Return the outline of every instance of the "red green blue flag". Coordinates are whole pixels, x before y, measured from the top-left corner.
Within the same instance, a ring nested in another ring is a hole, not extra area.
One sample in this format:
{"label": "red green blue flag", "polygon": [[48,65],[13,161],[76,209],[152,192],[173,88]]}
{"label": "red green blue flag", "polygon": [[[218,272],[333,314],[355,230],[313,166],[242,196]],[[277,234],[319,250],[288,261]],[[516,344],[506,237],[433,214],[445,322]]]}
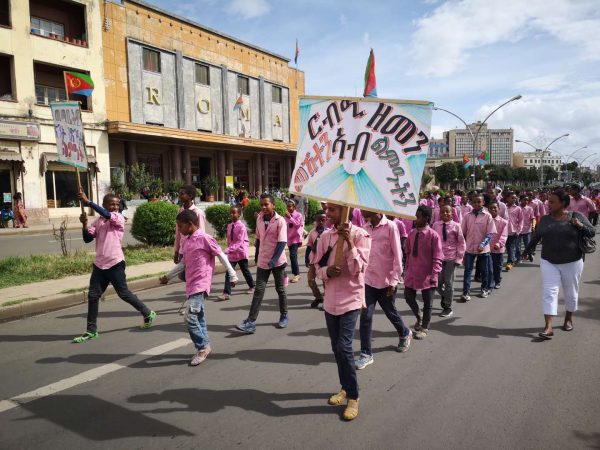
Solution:
{"label": "red green blue flag", "polygon": [[375,58],[373,49],[371,49],[367,64],[365,71],[365,83],[363,97],[377,97],[376,81],[375,70]]}
{"label": "red green blue flag", "polygon": [[240,110],[243,105],[243,97],[241,91],[240,94],[234,105],[233,109],[234,111],[239,110]]}
{"label": "red green blue flag", "polygon": [[296,43],[295,54],[294,61],[297,66],[298,57],[300,52],[298,43],[298,39],[296,39]]}
{"label": "red green blue flag", "polygon": [[482,166],[488,163],[489,159],[489,154],[487,151],[483,151],[479,154],[478,159],[478,164]]}
{"label": "red green blue flag", "polygon": [[472,166],[470,159],[467,154],[464,154],[463,157],[463,165],[465,169],[468,168]]}
{"label": "red green blue flag", "polygon": [[67,94],[75,94],[82,95],[88,97],[91,95],[94,88],[94,84],[93,81],[89,75],[75,72],[65,71],[64,73],[65,83]]}

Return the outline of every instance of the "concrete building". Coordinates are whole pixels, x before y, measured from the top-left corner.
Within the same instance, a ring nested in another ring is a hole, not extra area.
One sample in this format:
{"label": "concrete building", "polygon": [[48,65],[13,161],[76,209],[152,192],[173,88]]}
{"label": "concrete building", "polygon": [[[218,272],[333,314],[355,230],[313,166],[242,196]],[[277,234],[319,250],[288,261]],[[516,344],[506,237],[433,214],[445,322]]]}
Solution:
{"label": "concrete building", "polygon": [[[288,67],[289,59],[137,0],[123,0],[122,2],[106,3],[103,12],[106,25],[103,34],[110,162],[113,169],[143,162],[151,173],[165,181],[179,179],[202,188],[202,181],[209,176],[217,177],[220,185],[218,198],[222,200],[226,176],[233,176],[235,187],[253,192],[289,185],[298,136],[298,96],[304,93],[304,73]],[[240,108],[233,108],[240,96],[243,102]]]}
{"label": "concrete building", "polygon": [[[562,163],[561,157],[549,151],[545,151],[541,152],[516,152],[513,157],[514,167],[537,168],[539,169],[542,161],[545,167],[551,167],[558,172],[560,171]],[[540,153],[542,154],[540,158]]]}
{"label": "concrete building", "polygon": [[[487,124],[484,124],[477,138],[475,157],[483,151],[489,152],[490,156],[490,163],[497,165],[512,165],[514,134],[512,129],[488,129]],[[454,129],[444,133],[444,141],[448,144],[449,154],[450,157],[462,157],[465,153],[473,160],[473,147],[471,135],[467,129]],[[474,136],[481,123],[479,122],[468,125]]]}
{"label": "concrete building", "polygon": [[439,139],[431,138],[429,145],[428,158],[447,158],[449,155],[449,146],[445,139]]}
{"label": "concrete building", "polygon": [[57,151],[53,124],[49,103],[67,99],[62,71],[69,70],[88,74],[97,82],[92,97],[71,96],[71,100],[81,101],[87,151],[90,169],[82,173],[81,182],[91,198],[98,199],[105,191],[109,183],[108,137],[105,129],[106,112],[102,53],[101,18],[99,0],[0,0],[0,193],[7,202],[15,192],[22,192],[30,222],[43,222],[66,215],[79,215],[75,169],[57,162]]}

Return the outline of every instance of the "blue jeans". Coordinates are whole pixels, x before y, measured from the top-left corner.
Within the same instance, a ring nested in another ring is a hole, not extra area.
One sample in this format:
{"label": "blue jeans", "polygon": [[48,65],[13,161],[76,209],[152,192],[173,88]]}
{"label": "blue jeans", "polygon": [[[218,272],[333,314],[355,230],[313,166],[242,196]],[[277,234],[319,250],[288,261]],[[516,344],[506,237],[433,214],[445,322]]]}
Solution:
{"label": "blue jeans", "polygon": [[511,264],[517,262],[517,248],[519,237],[518,235],[509,235],[506,242],[507,256],[507,263]]}
{"label": "blue jeans", "polygon": [[345,390],[349,399],[358,399],[358,386],[352,344],[356,323],[360,313],[360,309],[356,309],[337,316],[325,312],[326,323],[331,342],[332,349],[336,360],[339,378],[342,389]]}
{"label": "blue jeans", "polygon": [[395,301],[394,294],[388,298],[386,295],[387,288],[378,289],[365,284],[365,296],[366,308],[361,310],[360,321],[361,354],[372,355],[371,345],[372,337],[372,327],[373,315],[376,304],[379,303],[386,316],[399,334],[400,337],[405,337],[409,335],[410,331],[408,327],[404,324],[402,319],[395,306]]}
{"label": "blue jeans", "polygon": [[204,305],[206,294],[202,292],[193,295],[189,297],[189,305],[185,317],[186,322],[189,334],[192,341],[197,350],[201,350],[205,348],[209,345],[209,340],[207,327],[204,310]]}
{"label": "blue jeans", "polygon": [[474,254],[472,253],[465,253],[464,260],[464,271],[463,290],[463,294],[469,292],[471,287],[471,276],[475,261],[475,258],[482,258],[481,269],[482,289],[490,289],[489,263],[490,255],[489,253]]}
{"label": "blue jeans", "polygon": [[526,248],[529,243],[531,239],[531,233],[528,233],[524,234],[519,234],[518,239],[516,247],[516,254],[517,260],[521,261],[520,260],[522,255],[521,250],[521,244],[523,244],[523,250]]}
{"label": "blue jeans", "polygon": [[[229,261],[234,270],[238,264],[245,279],[247,283],[249,288],[254,288],[255,284],[251,273],[248,266],[248,262],[247,258],[242,260],[233,262]],[[224,288],[223,293],[230,295],[231,293],[231,284],[230,277],[228,272],[226,272]]]}
{"label": "blue jeans", "polygon": [[492,269],[491,272],[493,276],[494,285],[498,285],[501,283],[502,277],[501,275],[503,263],[503,253],[491,253],[491,265]]}
{"label": "blue jeans", "polygon": [[296,243],[289,246],[288,245],[289,250],[291,265],[291,270],[293,275],[296,276],[300,274],[299,266],[298,261],[298,249],[300,245],[300,244]]}

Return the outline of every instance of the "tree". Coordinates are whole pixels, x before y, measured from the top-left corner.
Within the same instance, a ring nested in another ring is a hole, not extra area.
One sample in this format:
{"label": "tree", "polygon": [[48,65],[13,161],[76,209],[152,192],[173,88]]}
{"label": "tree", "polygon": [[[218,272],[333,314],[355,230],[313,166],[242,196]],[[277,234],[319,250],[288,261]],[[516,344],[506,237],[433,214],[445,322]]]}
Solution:
{"label": "tree", "polygon": [[528,181],[529,177],[529,173],[528,169],[523,167],[520,167],[513,170],[513,180],[518,183],[524,183]]}
{"label": "tree", "polygon": [[457,175],[456,178],[460,181],[466,180],[468,176],[468,172],[465,168],[462,162],[455,162],[453,163],[455,166],[457,171]]}
{"label": "tree", "polygon": [[557,171],[553,168],[549,166],[544,166],[544,178],[545,182],[548,182],[557,179],[559,175]]}
{"label": "tree", "polygon": [[435,174],[436,182],[443,184],[450,184],[456,179],[458,175],[456,165],[452,163],[444,163],[435,169]]}
{"label": "tree", "polygon": [[488,176],[484,166],[480,166],[479,165],[475,166],[475,171],[476,179],[479,181],[486,181],[488,180]]}

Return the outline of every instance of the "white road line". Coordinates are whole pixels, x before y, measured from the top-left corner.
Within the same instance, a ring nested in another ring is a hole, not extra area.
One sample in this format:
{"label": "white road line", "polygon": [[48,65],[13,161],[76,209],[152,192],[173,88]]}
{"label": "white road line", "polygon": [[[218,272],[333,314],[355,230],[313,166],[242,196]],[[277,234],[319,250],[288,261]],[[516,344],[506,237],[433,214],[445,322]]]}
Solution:
{"label": "white road line", "polygon": [[[0,413],[16,408],[22,404],[66,390],[71,388],[97,379],[103,376],[127,367],[127,365],[123,365],[116,362],[103,365],[76,375],[22,394],[15,396],[10,399],[0,401]],[[181,338],[144,351],[131,356],[157,356],[189,344],[190,340],[186,338]]]}

